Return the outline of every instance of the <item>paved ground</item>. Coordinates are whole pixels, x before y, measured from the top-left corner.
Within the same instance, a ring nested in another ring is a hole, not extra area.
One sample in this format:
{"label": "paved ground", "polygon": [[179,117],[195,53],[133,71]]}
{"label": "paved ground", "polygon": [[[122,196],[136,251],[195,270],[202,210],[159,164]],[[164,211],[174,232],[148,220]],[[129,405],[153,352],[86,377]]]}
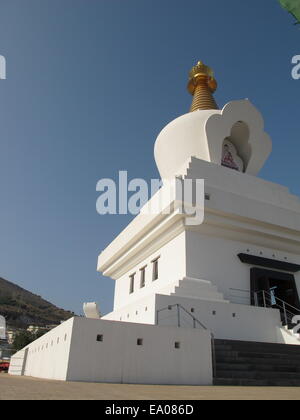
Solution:
{"label": "paved ground", "polygon": [[290,388],[222,387],[161,386],[137,385],[129,385],[67,382],[43,380],[24,377],[13,377],[0,372],[0,400],[112,400],[217,400],[300,400],[300,388]]}

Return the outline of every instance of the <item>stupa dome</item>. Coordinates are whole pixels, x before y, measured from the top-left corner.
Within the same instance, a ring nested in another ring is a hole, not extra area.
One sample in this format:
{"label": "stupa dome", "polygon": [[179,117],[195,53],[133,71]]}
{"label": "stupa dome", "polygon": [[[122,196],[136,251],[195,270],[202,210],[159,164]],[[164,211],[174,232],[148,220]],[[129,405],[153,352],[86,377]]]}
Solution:
{"label": "stupa dome", "polygon": [[264,130],[264,121],[259,111],[247,100],[233,101],[226,104],[222,110],[218,110],[212,94],[218,84],[212,76],[212,71],[200,62],[191,70],[188,90],[194,95],[191,112],[181,116],[170,123],[163,129],[157,138],[154,149],[155,160],[162,179],[172,179],[177,176],[184,176],[191,157],[195,157],[216,164],[226,166],[251,175],[257,175],[272,151],[272,143],[270,137]]}

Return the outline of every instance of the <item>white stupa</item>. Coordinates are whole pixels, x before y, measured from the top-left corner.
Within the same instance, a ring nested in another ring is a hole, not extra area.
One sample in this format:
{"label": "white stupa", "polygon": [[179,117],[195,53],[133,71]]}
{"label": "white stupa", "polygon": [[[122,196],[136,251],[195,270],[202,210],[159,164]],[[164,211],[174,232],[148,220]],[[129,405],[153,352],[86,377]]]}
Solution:
{"label": "white stupa", "polygon": [[[219,111],[212,96],[216,83],[209,68],[199,62],[193,69],[190,76],[189,89],[194,96],[191,112],[176,119],[166,126],[159,135],[155,144],[155,159],[162,179],[169,180],[179,176],[192,179],[204,179],[206,199],[204,223],[190,227],[184,214],[178,214],[177,208],[167,217],[162,212],[151,216],[140,214],[99,256],[98,270],[116,281],[114,311],[103,318],[131,322],[155,323],[157,310],[174,303],[180,303],[204,323],[219,338],[272,341],[278,340],[278,313],[251,306],[254,301],[254,293],[264,289],[268,293],[271,288],[282,283],[280,277],[282,272],[294,273],[292,283],[280,288],[280,298],[297,307],[299,303],[297,290],[300,283],[299,268],[300,199],[290,194],[287,188],[265,181],[257,176],[272,151],[271,139],[264,130],[263,118],[257,109],[247,100],[229,102]],[[259,268],[280,269],[275,275],[279,278],[266,283]],[[153,282],[153,272],[157,264],[159,274]],[[287,291],[293,286],[293,296],[287,297]],[[151,199],[158,200],[164,188]],[[141,276],[145,278],[145,287],[140,286]],[[258,267],[255,275],[252,267]],[[131,283],[134,275],[134,288]]]}
{"label": "white stupa", "polygon": [[[240,342],[299,345],[298,335],[291,328],[294,315],[299,314],[300,260],[300,200],[285,187],[260,179],[258,174],[271,153],[273,143],[264,129],[264,121],[258,110],[247,100],[229,102],[220,111],[213,97],[217,85],[211,70],[200,61],[191,71],[188,88],[193,97],[191,112],[177,118],[163,129],[156,140],[154,152],[158,169],[165,184],[151,199],[147,205],[161,210],[149,213],[142,211],[99,256],[98,270],[115,281],[114,310],[100,319],[75,318],[63,324],[26,349],[22,367],[12,367],[10,371],[41,377],[64,379],[116,382],[191,384],[211,384],[213,380],[213,361],[211,344],[215,340],[236,340]],[[205,179],[204,223],[193,224],[183,210],[177,192],[166,194],[170,181],[176,178],[194,180]],[[50,349],[56,345],[56,353]]]}

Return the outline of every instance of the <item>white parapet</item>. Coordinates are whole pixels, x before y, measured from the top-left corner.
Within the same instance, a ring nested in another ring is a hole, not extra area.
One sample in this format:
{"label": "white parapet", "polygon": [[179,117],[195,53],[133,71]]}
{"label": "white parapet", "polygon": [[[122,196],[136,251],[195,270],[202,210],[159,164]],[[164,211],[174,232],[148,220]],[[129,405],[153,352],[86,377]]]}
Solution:
{"label": "white parapet", "polygon": [[156,384],[187,385],[212,385],[212,367],[211,336],[209,331],[171,326],[159,326],[90,319],[77,317],[70,320],[48,333],[13,356],[9,374],[19,374],[41,378],[75,381],[118,383]]}

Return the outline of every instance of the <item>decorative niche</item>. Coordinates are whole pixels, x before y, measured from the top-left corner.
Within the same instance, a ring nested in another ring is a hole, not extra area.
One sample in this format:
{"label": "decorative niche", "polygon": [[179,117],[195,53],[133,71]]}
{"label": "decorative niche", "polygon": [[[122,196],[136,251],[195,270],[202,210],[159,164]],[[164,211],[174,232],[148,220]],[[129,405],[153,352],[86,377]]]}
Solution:
{"label": "decorative niche", "polygon": [[251,145],[249,144],[250,132],[248,125],[242,121],[237,121],[232,127],[231,131],[230,136],[225,138],[223,144],[222,150],[221,165],[240,172],[245,172],[251,157]]}

